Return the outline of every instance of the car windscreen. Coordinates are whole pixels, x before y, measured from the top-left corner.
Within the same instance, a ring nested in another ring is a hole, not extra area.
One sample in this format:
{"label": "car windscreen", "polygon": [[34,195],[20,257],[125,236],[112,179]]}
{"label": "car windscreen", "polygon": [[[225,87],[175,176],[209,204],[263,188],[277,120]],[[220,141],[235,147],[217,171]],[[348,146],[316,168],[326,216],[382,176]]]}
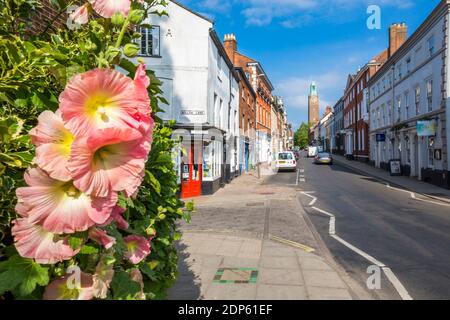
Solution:
{"label": "car windscreen", "polygon": [[319,152],[318,157],[323,158],[329,158],[330,156],[330,154],[328,153],[320,153]]}
{"label": "car windscreen", "polygon": [[293,155],[290,153],[281,153],[278,155],[278,159],[281,160],[293,160]]}

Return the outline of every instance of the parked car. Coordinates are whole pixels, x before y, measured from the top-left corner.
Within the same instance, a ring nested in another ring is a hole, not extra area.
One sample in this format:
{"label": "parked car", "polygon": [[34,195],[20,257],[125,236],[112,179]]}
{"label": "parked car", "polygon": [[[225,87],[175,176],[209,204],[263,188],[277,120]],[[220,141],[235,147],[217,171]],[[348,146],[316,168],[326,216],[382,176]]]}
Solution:
{"label": "parked car", "polygon": [[297,162],[295,156],[295,154],[291,151],[285,151],[287,152],[282,152],[278,153],[276,163],[276,169],[279,171],[287,170],[288,171],[296,171],[297,166]]}
{"label": "parked car", "polygon": [[314,163],[317,164],[327,164],[332,165],[333,163],[332,155],[328,153],[324,152],[321,152],[317,154],[314,160]]}

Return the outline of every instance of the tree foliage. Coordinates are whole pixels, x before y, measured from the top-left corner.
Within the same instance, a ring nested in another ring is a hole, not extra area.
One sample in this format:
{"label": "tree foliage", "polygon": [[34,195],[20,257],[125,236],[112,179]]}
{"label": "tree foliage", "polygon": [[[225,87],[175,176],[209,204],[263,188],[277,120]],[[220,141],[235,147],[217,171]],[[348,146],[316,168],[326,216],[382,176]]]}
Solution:
{"label": "tree foliage", "polygon": [[294,136],[294,144],[302,149],[303,149],[308,146],[309,134],[309,125],[306,123],[302,123],[295,133]]}

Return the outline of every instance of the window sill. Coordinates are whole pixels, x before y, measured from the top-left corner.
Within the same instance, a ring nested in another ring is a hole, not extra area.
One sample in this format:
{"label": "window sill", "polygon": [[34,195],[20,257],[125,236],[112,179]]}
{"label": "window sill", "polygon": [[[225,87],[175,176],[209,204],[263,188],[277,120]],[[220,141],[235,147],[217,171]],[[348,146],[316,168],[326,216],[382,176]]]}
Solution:
{"label": "window sill", "polygon": [[159,55],[144,55],[140,54],[136,56],[139,56],[137,57],[148,58],[155,58],[160,59],[163,57]]}

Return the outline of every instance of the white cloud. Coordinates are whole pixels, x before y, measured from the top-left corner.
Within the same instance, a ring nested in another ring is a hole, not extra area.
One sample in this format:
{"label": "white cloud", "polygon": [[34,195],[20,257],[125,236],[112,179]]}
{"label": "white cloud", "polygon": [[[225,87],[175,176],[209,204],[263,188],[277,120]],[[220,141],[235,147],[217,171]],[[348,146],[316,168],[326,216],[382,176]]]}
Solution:
{"label": "white cloud", "polygon": [[238,8],[245,19],[247,25],[252,26],[265,26],[275,22],[287,28],[295,28],[317,19],[326,19],[330,21],[334,19],[337,22],[347,19],[353,18],[359,13],[349,12],[358,9],[361,15],[366,15],[366,6],[374,4],[382,7],[395,7],[401,9],[411,8],[415,4],[413,0],[275,0],[248,0],[244,1],[240,0],[181,0],[181,2],[191,6],[197,10],[208,13],[208,16],[214,16],[218,14],[230,14],[233,7]]}

